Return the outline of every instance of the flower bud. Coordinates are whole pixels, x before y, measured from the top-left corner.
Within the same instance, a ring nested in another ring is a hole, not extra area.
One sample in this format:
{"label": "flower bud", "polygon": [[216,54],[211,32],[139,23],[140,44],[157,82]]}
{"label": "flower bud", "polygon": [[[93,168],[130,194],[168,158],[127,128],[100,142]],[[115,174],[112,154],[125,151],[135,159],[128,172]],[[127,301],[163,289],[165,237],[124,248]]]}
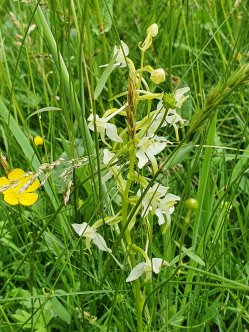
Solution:
{"label": "flower bud", "polygon": [[199,205],[197,200],[193,198],[190,198],[185,201],[185,205],[188,209],[193,211],[197,210]]}
{"label": "flower bud", "polygon": [[149,35],[150,33],[152,37],[155,37],[158,33],[158,25],[155,23],[153,24],[147,29],[147,34]]}
{"label": "flower bud", "polygon": [[151,75],[150,79],[151,79],[153,83],[158,84],[159,84],[165,81],[165,73],[164,69],[160,68],[155,70],[151,73]]}
{"label": "flower bud", "polygon": [[35,145],[38,146],[43,145],[44,140],[43,139],[41,136],[37,136],[33,138],[35,139],[33,140]]}
{"label": "flower bud", "polygon": [[163,105],[166,110],[173,109],[177,108],[176,107],[176,101],[173,95],[165,93],[164,93],[162,101]]}

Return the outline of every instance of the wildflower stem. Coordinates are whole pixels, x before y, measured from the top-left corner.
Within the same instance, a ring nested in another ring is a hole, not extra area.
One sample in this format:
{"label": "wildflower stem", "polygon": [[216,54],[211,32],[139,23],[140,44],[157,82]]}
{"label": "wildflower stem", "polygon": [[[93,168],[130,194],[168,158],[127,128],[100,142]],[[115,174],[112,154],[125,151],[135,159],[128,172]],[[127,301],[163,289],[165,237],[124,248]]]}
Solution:
{"label": "wildflower stem", "polygon": [[[129,194],[132,182],[129,176],[126,183],[125,191],[123,195],[122,206],[122,219],[121,223],[123,228],[126,228],[124,233],[126,242],[126,248],[132,268],[136,267],[136,261],[134,255],[131,251],[132,241],[131,234],[129,228],[130,227],[126,227],[127,219],[128,215],[129,199]],[[137,331],[142,332],[143,330],[142,316],[143,306],[144,301],[140,289],[140,283],[139,278],[133,282],[133,290],[136,302],[137,320]],[[130,156],[129,174],[133,174],[134,170],[135,160],[135,149],[134,145],[131,145]]]}

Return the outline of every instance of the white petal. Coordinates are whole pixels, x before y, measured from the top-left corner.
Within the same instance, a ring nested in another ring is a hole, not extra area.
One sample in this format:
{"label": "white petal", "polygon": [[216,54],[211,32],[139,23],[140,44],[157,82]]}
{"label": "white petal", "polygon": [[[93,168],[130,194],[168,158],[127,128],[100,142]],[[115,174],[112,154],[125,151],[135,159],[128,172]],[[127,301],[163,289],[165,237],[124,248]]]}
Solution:
{"label": "white petal", "polygon": [[117,129],[115,125],[114,124],[110,124],[108,123],[106,127],[106,135],[112,140],[116,142],[122,143],[123,141],[121,137],[117,135]]}
{"label": "white petal", "polygon": [[158,154],[162,151],[163,151],[167,144],[166,142],[161,143],[157,142],[155,142],[149,146],[148,149],[153,155],[157,155]]}
{"label": "white petal", "polygon": [[95,236],[95,232],[87,223],[83,222],[82,224],[75,224],[77,223],[72,224],[72,226],[76,232],[79,236],[82,236],[90,238],[94,238]]}
{"label": "white petal", "polygon": [[155,213],[158,218],[158,224],[161,225],[165,223],[165,218],[164,220],[163,212],[161,208],[157,208],[159,209],[156,209]]}
{"label": "white petal", "polygon": [[183,88],[178,89],[174,92],[174,96],[177,102],[186,92],[187,92],[191,89],[189,87],[185,87]]}
{"label": "white petal", "polygon": [[143,148],[143,146],[147,145],[144,143],[147,143],[149,138],[147,137],[143,137],[139,142],[137,146],[139,147],[137,148]]}
{"label": "white petal", "polygon": [[161,197],[165,195],[166,195],[167,191],[169,188],[170,187],[161,186],[163,185],[158,185],[158,183],[155,183],[152,188],[154,192],[156,189],[156,191],[159,195]]}
{"label": "white petal", "polygon": [[152,264],[153,272],[157,274],[160,272],[161,267],[167,265],[165,266],[169,266],[169,263],[166,261],[160,258],[152,258]]}
{"label": "white petal", "polygon": [[116,64],[118,64],[122,67],[126,67],[126,64],[125,57],[127,57],[129,53],[129,49],[127,45],[122,40],[121,43],[122,47],[120,46],[114,46],[114,55],[116,55]]}
{"label": "white petal", "polygon": [[134,267],[130,273],[126,280],[126,282],[130,282],[135,280],[139,278],[144,272],[145,263],[140,263]]}
{"label": "white petal", "polygon": [[161,110],[164,108],[162,100],[160,100],[157,105],[157,108],[156,109],[160,111]]}
{"label": "white petal", "polygon": [[173,204],[177,204],[175,203],[180,200],[180,197],[176,195],[169,193],[168,193],[162,201],[163,204],[167,204],[167,206],[170,206],[168,207],[175,205]]}
{"label": "white petal", "polygon": [[103,163],[106,165],[113,159],[114,162],[113,156],[114,158],[115,154],[111,152],[107,149],[104,149],[103,152]]}
{"label": "white petal", "polygon": [[87,120],[90,121],[92,121],[94,118],[93,114],[91,113],[88,118]]}
{"label": "white petal", "polygon": [[94,234],[96,234],[92,241],[100,250],[105,251],[111,252],[111,249],[107,247],[107,245],[104,239],[100,234],[96,233]]}
{"label": "white petal", "polygon": [[183,123],[184,123],[184,121],[180,115],[175,111],[177,110],[170,109],[167,113],[166,118],[166,122],[172,125],[178,123],[178,122]]}
{"label": "white petal", "polygon": [[122,46],[125,56],[128,56],[129,52],[129,47],[128,46],[125,42],[121,41]]}
{"label": "white petal", "polygon": [[137,158],[139,159],[138,166],[140,169],[147,164],[148,160],[148,159],[144,152],[140,150],[139,149],[136,153]]}

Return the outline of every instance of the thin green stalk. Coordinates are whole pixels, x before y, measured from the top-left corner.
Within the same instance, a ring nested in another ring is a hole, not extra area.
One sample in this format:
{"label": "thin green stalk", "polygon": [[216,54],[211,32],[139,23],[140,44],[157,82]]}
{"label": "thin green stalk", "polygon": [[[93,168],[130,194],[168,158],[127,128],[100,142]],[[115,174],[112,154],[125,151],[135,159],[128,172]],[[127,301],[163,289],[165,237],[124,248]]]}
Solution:
{"label": "thin green stalk", "polygon": [[[136,302],[137,318],[137,330],[138,332],[142,332],[143,330],[142,314],[143,308],[143,301],[141,296],[140,283],[139,279],[138,279],[133,282],[133,290]],[[125,226],[127,222],[129,203],[129,194],[132,182],[132,180],[128,178],[127,181],[126,186],[123,197],[122,204],[122,227],[126,227]],[[131,249],[132,243],[131,234],[128,227],[127,226],[124,233],[126,241],[126,246],[132,269],[134,266],[135,268],[136,262],[133,253],[131,253]],[[135,161],[136,160],[135,153],[134,145],[131,146],[132,152],[131,150],[130,155],[129,174],[133,173],[134,169]]]}
{"label": "thin green stalk", "polygon": [[[196,211],[195,219],[193,224],[192,241],[193,248],[195,249],[197,245],[198,236],[200,235],[200,227],[203,222],[202,229],[205,229],[205,219],[203,211],[204,200],[209,198],[206,195],[206,191],[208,180],[210,176],[210,168],[212,153],[213,153],[212,148],[206,148],[204,155],[204,159],[202,165],[199,182],[199,189],[197,195],[197,199],[199,206],[198,211]],[[210,125],[206,143],[207,146],[213,146],[214,139],[216,130],[217,114],[216,113],[212,120]],[[181,305],[181,309],[183,310],[186,304],[187,299],[187,295],[191,289],[191,283],[195,274],[191,271],[187,276],[187,285],[184,292],[185,295],[182,300]],[[198,249],[198,255],[202,256],[203,247],[202,246],[203,242],[201,239]],[[192,266],[196,266],[198,264],[193,261]]]}
{"label": "thin green stalk", "polygon": [[[44,15],[39,5],[38,5],[35,13],[34,14],[34,18],[39,29],[44,35],[44,37],[47,42],[58,70],[62,77],[62,81],[66,92],[68,97],[72,101],[73,105],[73,109],[75,110],[76,116],[78,118],[77,114],[81,114],[81,108],[78,99],[76,95],[71,81],[70,80],[69,74],[62,56],[59,50],[53,35],[51,31]],[[92,151],[93,149],[93,143],[85,118],[83,118],[82,124],[83,128],[81,129],[84,135],[86,142],[85,142]],[[36,6],[30,3],[31,8],[35,11]]]}

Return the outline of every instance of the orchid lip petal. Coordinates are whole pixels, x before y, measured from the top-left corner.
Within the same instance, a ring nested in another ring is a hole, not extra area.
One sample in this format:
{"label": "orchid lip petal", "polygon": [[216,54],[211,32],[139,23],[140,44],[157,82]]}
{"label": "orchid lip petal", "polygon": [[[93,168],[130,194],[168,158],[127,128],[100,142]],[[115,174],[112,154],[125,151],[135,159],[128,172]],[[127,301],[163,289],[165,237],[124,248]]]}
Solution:
{"label": "orchid lip petal", "polygon": [[121,143],[123,142],[122,138],[117,134],[117,129],[115,125],[113,124],[108,123],[106,127],[106,134],[111,140]]}
{"label": "orchid lip petal", "polygon": [[138,166],[140,169],[144,166],[146,165],[149,160],[144,152],[140,150],[139,149],[136,153],[137,158],[139,159]]}

